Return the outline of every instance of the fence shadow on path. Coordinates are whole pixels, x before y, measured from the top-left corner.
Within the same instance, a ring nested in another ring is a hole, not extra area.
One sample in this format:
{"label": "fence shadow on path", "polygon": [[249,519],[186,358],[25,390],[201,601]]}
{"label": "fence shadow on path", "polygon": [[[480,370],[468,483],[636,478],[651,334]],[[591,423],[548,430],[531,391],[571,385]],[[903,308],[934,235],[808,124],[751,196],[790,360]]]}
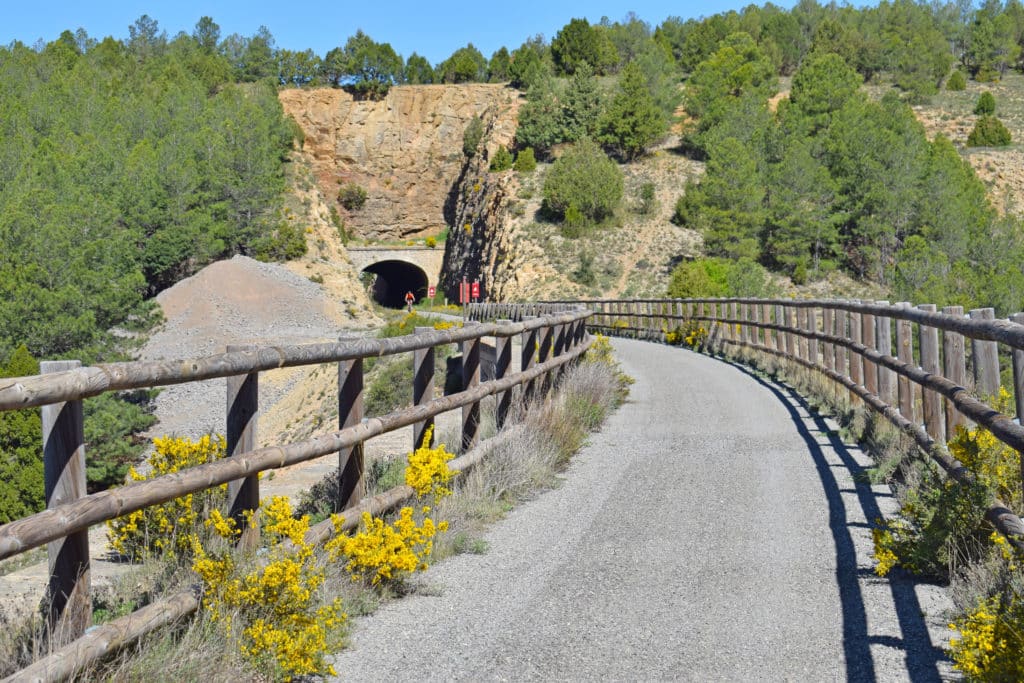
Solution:
{"label": "fence shadow on path", "polygon": [[870,648],[873,643],[903,650],[908,678],[916,683],[929,683],[943,680],[938,665],[948,659],[943,650],[932,643],[915,588],[916,580],[896,570],[885,581],[889,585],[902,637],[871,636],[868,630],[868,619],[861,589],[861,577],[851,527],[864,527],[863,523],[849,520],[842,493],[851,489],[842,489],[822,448],[822,439],[836,453],[853,480],[858,502],[868,523],[883,516],[873,491],[862,475],[864,468],[858,463],[842,440],[810,406],[805,399],[789,387],[767,380],[747,367],[731,361],[724,361],[746,374],[770,391],[786,409],[813,460],[823,486],[829,506],[829,524],[836,548],[836,578],[842,607],[843,623],[843,645],[847,668],[846,681],[857,683],[875,681],[887,672],[877,672]]}

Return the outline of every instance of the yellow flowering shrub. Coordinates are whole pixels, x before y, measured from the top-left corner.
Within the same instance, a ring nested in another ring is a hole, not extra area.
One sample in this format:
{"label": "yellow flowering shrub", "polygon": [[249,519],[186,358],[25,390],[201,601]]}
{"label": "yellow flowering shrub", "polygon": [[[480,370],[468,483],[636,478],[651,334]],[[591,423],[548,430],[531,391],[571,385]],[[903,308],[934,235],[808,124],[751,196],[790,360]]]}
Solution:
{"label": "yellow flowering shrub", "polygon": [[695,348],[702,345],[708,336],[708,332],[703,326],[699,325],[691,324],[684,338],[684,343],[692,348]]}
{"label": "yellow flowering shrub", "polygon": [[[132,559],[141,559],[155,555],[187,555],[191,552],[198,522],[226,500],[227,484],[196,494],[189,494],[164,503],[136,511],[107,522],[107,537],[113,550]],[[134,467],[129,469],[129,478],[133,481],[143,481],[215,461],[225,456],[226,444],[224,436],[206,435],[194,442],[186,438],[163,437],[154,439],[154,449],[147,461],[149,467],[144,475]]]}
{"label": "yellow flowering shrub", "polygon": [[[346,568],[353,581],[362,581],[374,586],[400,579],[406,574],[425,570],[428,566],[427,560],[433,549],[433,540],[437,533],[447,531],[447,521],[436,523],[429,515],[432,508],[422,505],[417,514],[413,507],[401,508],[397,519],[391,524],[363,512],[361,530],[353,536],[340,535],[341,521],[335,521],[337,536],[327,543],[326,549],[332,562],[347,558]],[[434,448],[430,447],[433,431],[433,426],[425,432],[422,445],[408,455],[408,464],[405,471],[405,481],[416,493],[420,500],[430,496],[435,501],[452,493],[447,484],[457,472],[449,469],[447,464],[453,457],[442,443]]]}
{"label": "yellow flowering shrub", "polygon": [[421,498],[432,495],[436,499],[452,494],[451,488],[446,487],[448,483],[457,472],[449,469],[447,463],[453,458],[453,454],[448,452],[445,445],[441,444],[434,448],[430,448],[434,429],[432,424],[424,433],[422,445],[414,451],[408,454],[408,464],[405,471],[405,483],[416,491],[417,496]]}
{"label": "yellow flowering shrub", "polygon": [[[1019,509],[1019,505],[1022,501],[1020,471],[1020,454],[1014,449],[1002,442],[989,431],[981,426],[969,430],[958,425],[955,437],[948,445],[950,453],[972,471],[979,481],[995,495],[1015,509]],[[1011,397],[1006,388],[1000,387],[996,403],[992,408],[1003,414],[1012,414]]]}
{"label": "yellow flowering shrub", "polygon": [[461,323],[456,321],[449,321],[443,320],[432,323],[435,330],[446,330],[461,327]]}
{"label": "yellow flowering shrub", "polygon": [[898,558],[894,551],[895,541],[890,530],[885,526],[876,526],[872,531],[873,541],[875,550],[873,556],[877,562],[874,571],[880,577],[885,577],[893,567],[898,564]]}
{"label": "yellow flowering shrub", "polygon": [[[428,569],[427,560],[433,549],[433,539],[438,532],[447,531],[447,522],[436,523],[428,516],[430,507],[421,508],[422,522],[417,525],[412,507],[402,507],[399,516],[392,524],[388,524],[382,519],[363,512],[361,531],[353,536],[338,535],[325,546],[331,560],[336,561],[344,557],[348,559],[346,567],[353,581],[363,581],[375,586],[387,581],[393,581],[405,574]],[[336,529],[341,529],[338,522]]]}
{"label": "yellow flowering shrub", "polygon": [[229,633],[238,640],[240,652],[258,667],[274,672],[274,677],[288,679],[313,674],[336,674],[325,658],[330,649],[332,635],[346,618],[339,598],[327,604],[320,604],[318,590],[324,582],[325,571],[312,546],[304,540],[309,527],[309,516],[294,518],[288,497],[276,496],[261,506],[262,532],[267,546],[265,555],[260,555],[254,568],[240,565],[230,546],[238,533],[234,521],[214,511],[205,523],[222,541],[218,549],[210,550],[195,539],[193,569],[202,579],[206,587],[204,606],[214,622],[223,622]]}
{"label": "yellow flowering shrub", "polygon": [[975,609],[949,626],[958,633],[950,641],[949,650],[954,662],[954,667],[966,675],[969,681],[1024,681],[1024,603],[1020,595],[1012,591],[1007,599],[997,596],[980,601]]}

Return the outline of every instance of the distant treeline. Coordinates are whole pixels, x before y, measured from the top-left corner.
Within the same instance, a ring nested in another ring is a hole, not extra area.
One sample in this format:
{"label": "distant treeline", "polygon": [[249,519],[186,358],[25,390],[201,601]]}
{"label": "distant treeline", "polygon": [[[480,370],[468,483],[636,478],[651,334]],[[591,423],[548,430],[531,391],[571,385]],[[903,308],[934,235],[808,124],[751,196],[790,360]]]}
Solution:
{"label": "distant treeline", "polygon": [[[0,377],[36,370],[35,358],[76,357],[87,363],[119,359],[130,350],[131,336],[123,332],[147,328],[154,317],[151,296],[213,260],[241,252],[269,259],[303,252],[305,235],[289,228],[281,215],[285,188],[283,161],[291,149],[294,131],[282,111],[272,82],[238,83],[233,66],[217,45],[189,35],[167,42],[155,34],[155,24],[139,21],[126,44],[109,38],[99,42],[67,32],[38,50],[16,44],[0,49],[0,371]],[[130,435],[151,423],[142,395],[127,401],[106,397],[87,400],[89,476],[93,488],[122,480],[126,463],[134,460],[140,446]],[[0,416],[0,495],[12,505],[0,505],[0,521],[20,510],[15,501],[41,501],[42,489],[8,495],[3,490],[28,477],[38,484],[42,476],[22,470],[41,451],[38,420],[3,412]]]}

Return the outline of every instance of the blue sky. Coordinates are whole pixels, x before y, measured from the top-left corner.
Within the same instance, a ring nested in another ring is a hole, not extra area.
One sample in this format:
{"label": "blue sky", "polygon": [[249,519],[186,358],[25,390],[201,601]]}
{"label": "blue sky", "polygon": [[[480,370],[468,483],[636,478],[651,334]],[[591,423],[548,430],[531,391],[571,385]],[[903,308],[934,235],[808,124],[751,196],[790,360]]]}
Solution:
{"label": "blue sky", "polygon": [[[651,0],[568,2],[524,0],[484,0],[449,2],[434,0],[407,1],[403,0],[335,0],[331,2],[299,2],[252,0],[180,0],[173,2],[50,0],[37,4],[21,0],[0,0],[0,46],[18,40],[32,46],[38,39],[49,42],[66,29],[84,28],[91,37],[127,39],[129,25],[143,13],[153,17],[170,37],[183,30],[190,33],[200,16],[209,15],[220,25],[223,37],[235,32],[249,37],[262,25],[269,27],[278,47],[292,49],[312,48],[321,57],[327,50],[340,45],[359,28],[379,42],[390,42],[395,50],[407,58],[414,50],[436,64],[470,41],[488,57],[503,44],[512,50],[528,37],[541,32],[549,39],[573,17],[584,17],[595,23],[603,16],[619,21],[631,10],[654,27],[669,16],[694,17],[745,7],[750,0],[709,0],[705,2],[671,2]],[[793,0],[783,0],[775,4],[791,8]]]}

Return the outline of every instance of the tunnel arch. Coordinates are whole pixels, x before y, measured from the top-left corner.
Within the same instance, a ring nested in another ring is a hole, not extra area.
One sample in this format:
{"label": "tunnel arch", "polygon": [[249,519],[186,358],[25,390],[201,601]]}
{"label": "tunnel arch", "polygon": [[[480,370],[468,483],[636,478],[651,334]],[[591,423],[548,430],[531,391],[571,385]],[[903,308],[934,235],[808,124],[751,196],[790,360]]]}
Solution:
{"label": "tunnel arch", "polygon": [[417,302],[426,297],[429,282],[427,273],[418,265],[403,260],[384,260],[369,265],[363,269],[362,273],[369,273],[375,276],[369,290],[372,299],[377,303],[386,307],[399,309],[405,306],[405,296],[407,292],[412,292]]}

